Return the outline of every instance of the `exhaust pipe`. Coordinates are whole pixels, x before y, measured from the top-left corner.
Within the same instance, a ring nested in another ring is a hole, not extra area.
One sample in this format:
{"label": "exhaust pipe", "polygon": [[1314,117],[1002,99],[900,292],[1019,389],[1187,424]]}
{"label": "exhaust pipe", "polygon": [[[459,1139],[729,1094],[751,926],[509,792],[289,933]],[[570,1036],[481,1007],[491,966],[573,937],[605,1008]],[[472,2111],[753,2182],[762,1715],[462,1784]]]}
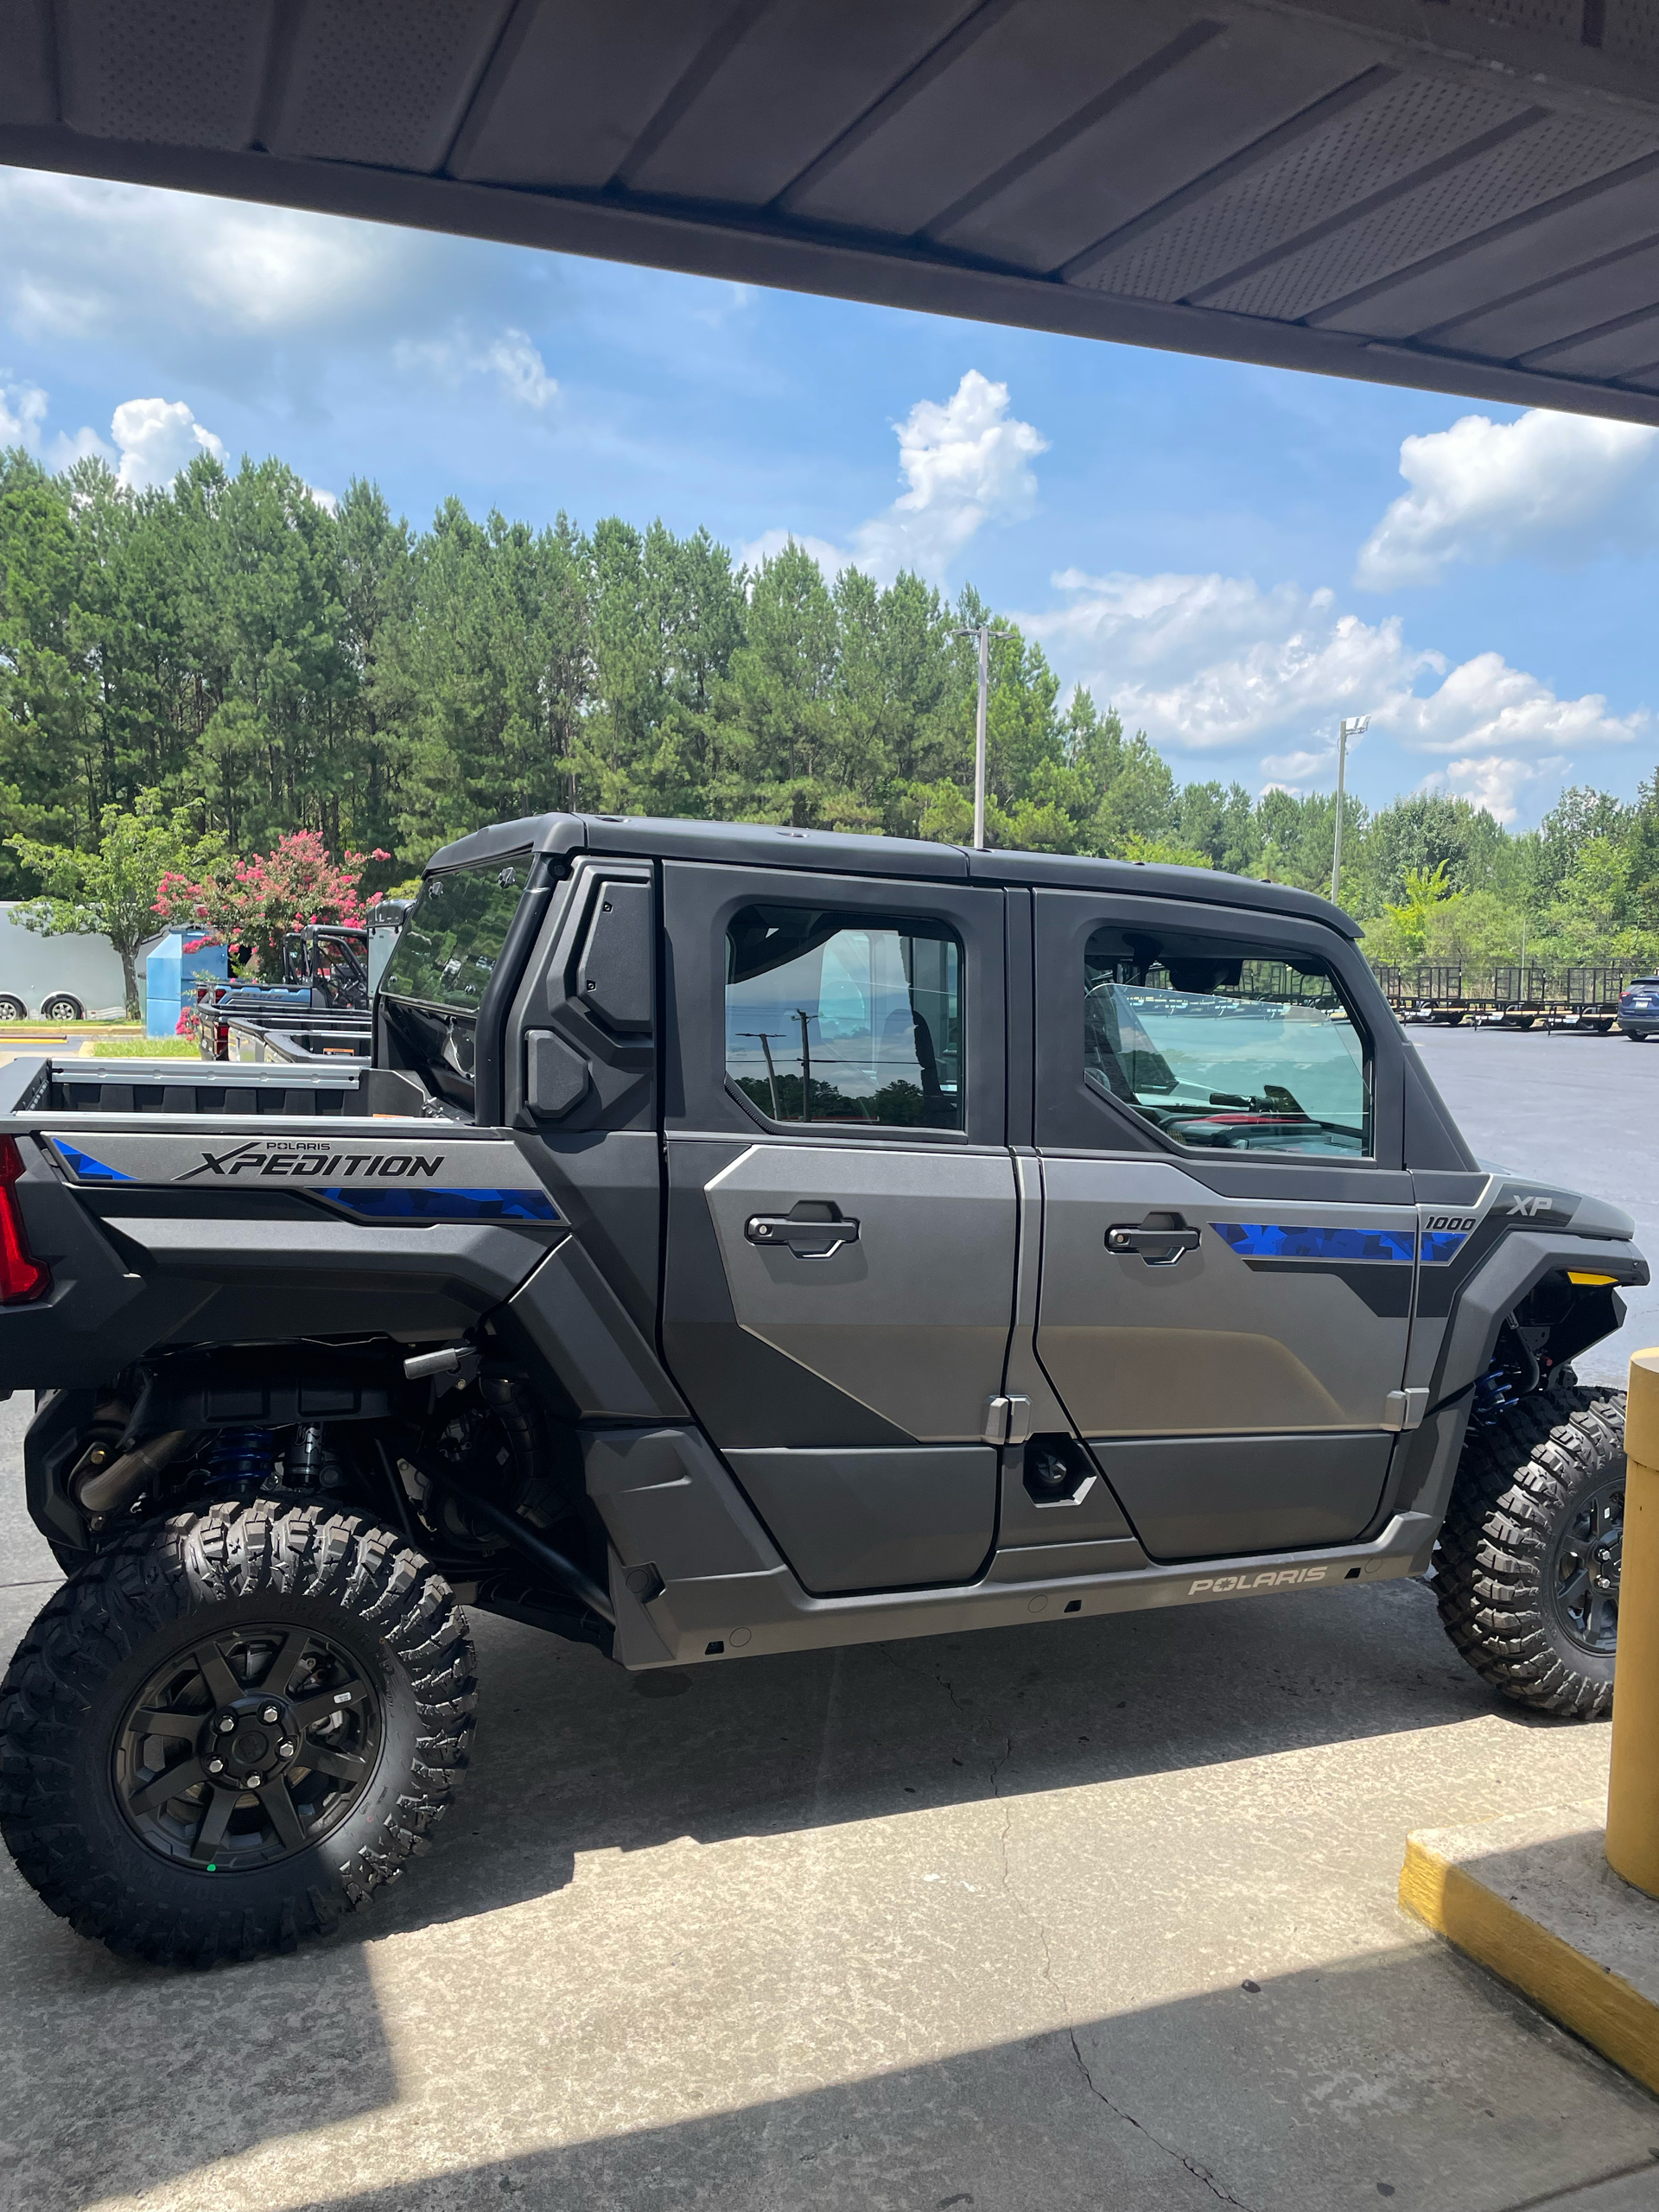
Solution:
{"label": "exhaust pipe", "polygon": [[181,1429],[161,1433],[122,1455],[111,1465],[73,1480],[70,1492],[77,1506],[87,1515],[102,1516],[118,1510],[137,1495],[148,1479],[168,1465],[195,1432]]}

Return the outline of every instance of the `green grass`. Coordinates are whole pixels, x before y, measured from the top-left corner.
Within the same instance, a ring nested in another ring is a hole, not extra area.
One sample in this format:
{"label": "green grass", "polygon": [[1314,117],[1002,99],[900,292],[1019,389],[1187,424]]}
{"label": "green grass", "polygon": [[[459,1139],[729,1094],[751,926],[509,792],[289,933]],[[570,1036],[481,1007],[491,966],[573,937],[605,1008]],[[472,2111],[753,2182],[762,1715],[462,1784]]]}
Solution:
{"label": "green grass", "polygon": [[200,1058],[199,1047],[194,1039],[181,1038],[149,1039],[135,1036],[125,1035],[93,1040],[93,1049],[89,1057],[99,1058]]}

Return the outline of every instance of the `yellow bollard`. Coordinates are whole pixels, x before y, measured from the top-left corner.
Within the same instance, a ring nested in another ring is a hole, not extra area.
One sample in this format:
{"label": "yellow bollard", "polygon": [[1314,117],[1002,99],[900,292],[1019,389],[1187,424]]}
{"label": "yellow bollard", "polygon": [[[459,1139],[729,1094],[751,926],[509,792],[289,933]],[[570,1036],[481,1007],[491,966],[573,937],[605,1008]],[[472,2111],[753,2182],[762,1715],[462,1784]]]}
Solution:
{"label": "yellow bollard", "polygon": [[1630,1361],[1626,1426],[1627,1471],[1605,1854],[1610,1865],[1626,1882],[1659,1897],[1659,1347],[1635,1352]]}

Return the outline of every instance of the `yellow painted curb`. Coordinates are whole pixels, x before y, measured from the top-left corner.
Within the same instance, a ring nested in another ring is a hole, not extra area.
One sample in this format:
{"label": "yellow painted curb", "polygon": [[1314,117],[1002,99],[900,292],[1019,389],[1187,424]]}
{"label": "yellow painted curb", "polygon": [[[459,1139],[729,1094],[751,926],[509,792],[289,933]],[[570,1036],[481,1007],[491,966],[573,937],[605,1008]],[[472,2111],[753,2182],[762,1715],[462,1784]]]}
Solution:
{"label": "yellow painted curb", "polygon": [[1620,1975],[1587,1957],[1436,1850],[1427,1835],[1412,1834],[1408,1838],[1398,1891],[1401,1906],[1519,1991],[1649,2088],[1659,2094],[1659,2005]]}

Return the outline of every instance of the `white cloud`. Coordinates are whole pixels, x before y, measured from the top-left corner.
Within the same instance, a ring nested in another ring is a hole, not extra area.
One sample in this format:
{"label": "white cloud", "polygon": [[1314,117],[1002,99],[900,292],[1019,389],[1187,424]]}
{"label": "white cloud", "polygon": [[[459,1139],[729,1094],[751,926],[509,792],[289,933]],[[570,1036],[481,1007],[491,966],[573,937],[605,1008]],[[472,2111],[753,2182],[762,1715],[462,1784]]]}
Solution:
{"label": "white cloud", "polygon": [[823,539],[807,533],[792,532],[783,529],[772,529],[743,546],[739,556],[740,564],[753,569],[781,552],[791,543],[810,555],[827,580],[833,580],[844,568],[858,565],[850,556]]}
{"label": "white cloud", "polygon": [[73,434],[60,432],[56,435],[44,456],[46,466],[54,473],[64,473],[82,459],[97,458],[113,469],[118,459],[115,449],[90,426],[84,425]]}
{"label": "white cloud", "polygon": [[37,451],[48,407],[48,395],[33,385],[0,385],[0,448],[22,447],[32,453]]}
{"label": "white cloud", "polygon": [[1355,582],[1373,591],[1432,583],[1453,563],[1489,564],[1532,551],[1560,561],[1581,560],[1615,543],[1652,543],[1659,530],[1659,429],[1534,409],[1508,424],[1478,415],[1464,416],[1448,429],[1402,441],[1399,472],[1412,488],[1390,505],[1359,553]]}
{"label": "white cloud", "polygon": [[189,407],[182,401],[168,402],[157,397],[130,400],[116,407],[111,429],[120,456],[117,474],[121,485],[136,491],[168,486],[187,463],[204,451],[223,462],[226,453],[221,439],[196,422]]}
{"label": "white cloud", "polygon": [[0,218],[10,235],[14,315],[26,336],[86,339],[130,329],[135,308],[204,310],[222,328],[265,338],[347,316],[354,319],[385,297],[386,274],[403,258],[399,233],[379,226],[286,210],[14,168],[0,172]]}
{"label": "white cloud", "polygon": [[[1299,794],[1322,783],[1328,773],[1334,773],[1337,750],[1334,746],[1322,749],[1298,751],[1262,758],[1259,763],[1260,771],[1269,779],[1266,788],[1284,789]],[[1355,747],[1351,741],[1350,757]]]}
{"label": "white cloud", "polygon": [[331,516],[338,515],[340,501],[337,495],[325,489],[308,485],[304,488],[308,498],[314,504]]}
{"label": "white cloud", "polygon": [[[492,329],[523,317],[523,255],[437,233],[50,173],[0,168],[0,225],[7,246],[0,263],[0,315],[18,340],[55,352],[97,348],[107,363],[143,363],[143,380],[221,393],[239,409],[274,395],[297,415],[315,414],[343,375],[358,391],[363,358],[383,362],[398,337],[419,338],[442,314]],[[568,288],[557,261],[543,256],[537,309],[550,311]]]}
{"label": "white cloud", "polygon": [[1530,762],[1490,753],[1484,757],[1460,757],[1425,778],[1421,788],[1467,798],[1505,824],[1516,819],[1522,795],[1541,787],[1553,790],[1564,782],[1573,762],[1567,756],[1554,756]]}
{"label": "white cloud", "polygon": [[1248,579],[1177,575],[1090,576],[1073,569],[1052,579],[1068,600],[1058,608],[1016,618],[1103,700],[1110,699],[1128,721],[1146,727],[1156,742],[1185,752],[1220,752],[1290,737],[1305,742],[1344,714],[1375,712],[1377,700],[1435,664],[1436,657],[1408,649],[1396,618],[1373,626],[1336,610],[1333,593],[1284,584],[1266,592]]}
{"label": "white cloud", "polygon": [[116,407],[111,425],[112,446],[87,425],[72,434],[60,431],[42,453],[42,437],[49,407],[48,393],[37,386],[0,387],[0,446],[20,445],[40,455],[54,473],[64,472],[82,458],[97,457],[113,468],[121,485],[136,491],[166,486],[200,452],[207,451],[223,462],[226,452],[220,438],[197,423],[188,404],[158,397],[128,400]]}
{"label": "white cloud", "polygon": [[1408,752],[1456,756],[1459,777],[1474,788],[1478,762],[1537,763],[1541,774],[1575,751],[1626,745],[1651,734],[1654,719],[1645,711],[1614,715],[1599,693],[1568,700],[1491,652],[1451,667],[1445,655],[1410,645],[1397,617],[1370,624],[1338,609],[1332,592],[1283,585],[1265,591],[1247,579],[1173,575],[1090,576],[1072,569],[1053,578],[1065,604],[1018,619],[1026,632],[1043,641],[1062,669],[1171,753],[1205,754],[1272,746],[1259,765],[1268,780],[1302,789],[1334,780],[1336,722],[1358,712]]}
{"label": "white cloud", "polygon": [[[1037,482],[1031,463],[1049,444],[1034,427],[1010,415],[1008,387],[969,369],[948,402],[919,400],[896,429],[902,475],[908,487],[887,510],[855,527],[845,553],[820,539],[793,532],[796,543],[810,549],[827,576],[854,565],[886,584],[904,569],[912,569],[936,582],[987,521],[1015,521],[1029,516],[1036,503]],[[741,557],[750,565],[780,548],[792,533],[774,528],[743,548]]]}
{"label": "white cloud", "polygon": [[393,353],[400,369],[426,372],[453,388],[468,375],[481,374],[496,376],[508,396],[539,412],[558,397],[559,384],[548,374],[543,356],[524,330],[510,326],[490,341],[480,341],[458,327],[448,340],[399,342]]}

